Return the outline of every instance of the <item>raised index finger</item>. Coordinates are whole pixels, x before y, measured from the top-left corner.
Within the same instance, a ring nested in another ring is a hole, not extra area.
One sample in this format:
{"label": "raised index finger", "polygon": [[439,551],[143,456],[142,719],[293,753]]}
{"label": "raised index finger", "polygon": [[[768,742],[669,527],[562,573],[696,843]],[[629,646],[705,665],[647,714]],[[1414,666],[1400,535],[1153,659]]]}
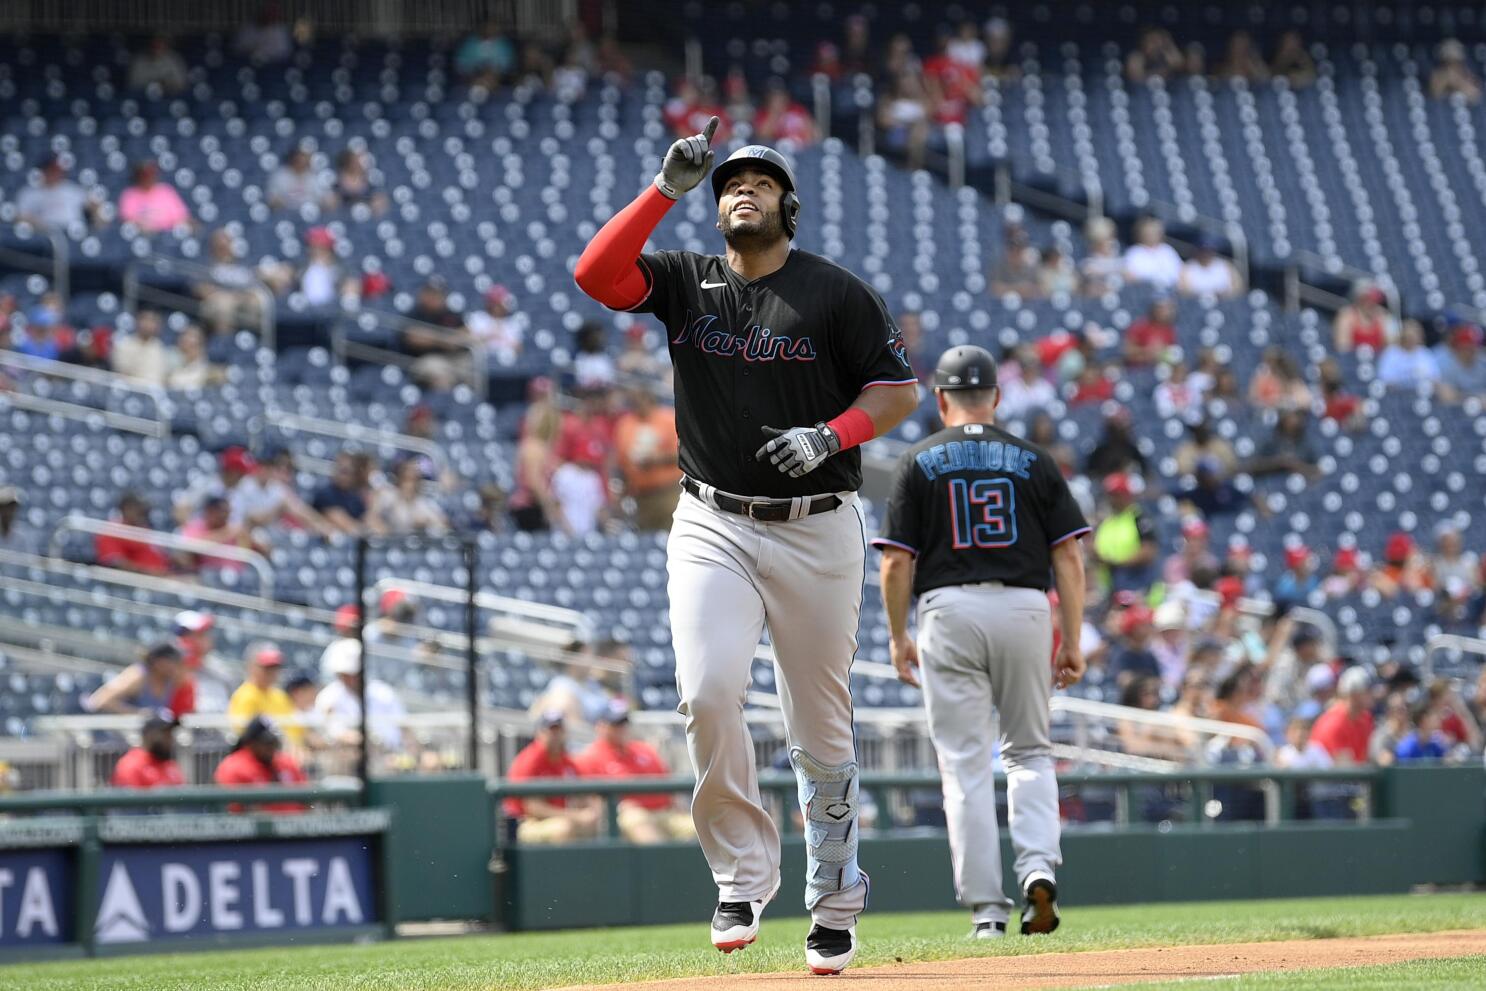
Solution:
{"label": "raised index finger", "polygon": [[709,120],[703,132],[703,136],[710,146],[714,135],[720,125],[720,121],[719,117],[714,115]]}

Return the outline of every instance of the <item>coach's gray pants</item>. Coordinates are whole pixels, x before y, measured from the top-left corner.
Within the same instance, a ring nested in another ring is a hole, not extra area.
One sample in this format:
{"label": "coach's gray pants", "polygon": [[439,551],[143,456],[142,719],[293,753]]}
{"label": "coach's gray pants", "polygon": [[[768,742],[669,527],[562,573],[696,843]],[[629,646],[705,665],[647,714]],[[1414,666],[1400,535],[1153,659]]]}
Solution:
{"label": "coach's gray pants", "polygon": [[[780,843],[778,829],[760,802],[753,742],[742,713],[754,655],[766,624],[776,657],[776,681],[789,745],[803,747],[818,764],[842,765],[855,760],[849,669],[855,652],[865,563],[864,523],[856,495],[847,493],[837,510],[782,523],[763,523],[717,510],[687,493],[679,503],[668,543],[669,605],[681,713],[685,715],[689,751],[697,779],[692,811],[699,840],[723,901],[763,901],[775,890],[779,879]],[[848,928],[866,905],[866,884],[861,882],[827,895],[814,906],[813,918],[829,928]]]}
{"label": "coach's gray pants", "polygon": [[1033,871],[1054,875],[1061,862],[1059,813],[1049,731],[1052,639],[1050,607],[1045,592],[990,584],[933,589],[919,599],[917,641],[930,730],[940,764],[956,893],[961,903],[975,911],[975,921],[1007,922],[1014,902],[1004,893],[992,766],[999,721],[1000,756],[1007,776],[1009,826],[1019,887]]}

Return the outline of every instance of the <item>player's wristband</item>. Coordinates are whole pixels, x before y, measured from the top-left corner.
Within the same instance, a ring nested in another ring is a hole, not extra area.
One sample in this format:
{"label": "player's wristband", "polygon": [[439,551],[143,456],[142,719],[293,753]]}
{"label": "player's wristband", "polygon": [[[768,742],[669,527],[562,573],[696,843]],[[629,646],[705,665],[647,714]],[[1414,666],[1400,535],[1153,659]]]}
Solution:
{"label": "player's wristband", "polygon": [[875,426],[870,416],[860,408],[851,408],[825,424],[839,441],[839,450],[844,451],[858,446],[875,437]]}

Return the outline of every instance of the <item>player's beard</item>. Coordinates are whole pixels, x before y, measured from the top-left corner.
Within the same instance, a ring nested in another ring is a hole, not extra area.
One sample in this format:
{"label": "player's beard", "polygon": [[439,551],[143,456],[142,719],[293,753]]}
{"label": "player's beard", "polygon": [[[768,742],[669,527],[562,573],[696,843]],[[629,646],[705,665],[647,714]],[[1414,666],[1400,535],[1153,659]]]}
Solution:
{"label": "player's beard", "polygon": [[766,249],[785,236],[781,213],[778,209],[766,212],[760,206],[758,215],[738,220],[730,214],[720,214],[718,224],[728,245],[736,250],[746,253]]}

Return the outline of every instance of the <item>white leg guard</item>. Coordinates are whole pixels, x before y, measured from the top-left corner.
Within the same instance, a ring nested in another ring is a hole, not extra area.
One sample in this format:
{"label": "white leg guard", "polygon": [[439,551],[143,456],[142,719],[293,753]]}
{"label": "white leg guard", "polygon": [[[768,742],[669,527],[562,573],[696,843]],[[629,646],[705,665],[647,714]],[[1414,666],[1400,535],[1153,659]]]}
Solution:
{"label": "white leg guard", "polygon": [[852,889],[863,879],[858,864],[858,766],[855,761],[835,766],[822,765],[801,747],[791,747],[790,760],[797,774],[800,804],[805,822],[807,861],[806,907],[813,911],[822,900],[832,895]]}

